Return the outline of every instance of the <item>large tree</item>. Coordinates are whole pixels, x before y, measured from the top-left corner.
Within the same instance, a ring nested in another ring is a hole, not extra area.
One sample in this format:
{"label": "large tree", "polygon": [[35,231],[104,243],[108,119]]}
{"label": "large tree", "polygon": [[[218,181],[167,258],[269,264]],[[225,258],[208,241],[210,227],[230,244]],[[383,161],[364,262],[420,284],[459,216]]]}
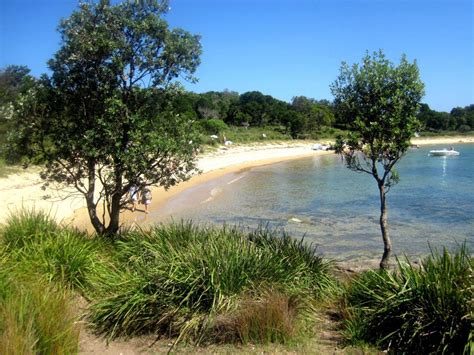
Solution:
{"label": "large tree", "polygon": [[180,29],[169,29],[167,23],[162,17],[169,9],[167,1],[149,0],[130,0],[112,6],[108,0],[96,2],[81,3],[77,11],[60,23],[59,30],[62,40],[60,49],[48,63],[52,73],[51,77],[44,77],[19,120],[18,136],[28,139],[46,162],[42,177],[48,181],[74,186],[85,198],[91,222],[98,233],[112,235],[118,231],[120,211],[127,205],[124,197],[132,184],[170,186],[188,178],[195,168],[194,157],[196,142],[192,127],[192,122],[173,113],[169,104],[178,90],[176,80],[179,76],[192,81],[202,48],[198,37]]}
{"label": "large tree", "polygon": [[361,63],[350,66],[345,63],[341,66],[339,76],[331,86],[331,91],[335,98],[336,109],[350,124],[350,133],[346,138],[339,137],[336,144],[336,152],[342,155],[348,167],[354,171],[367,173],[375,179],[379,190],[380,202],[380,225],[384,246],[384,251],[380,264],[380,268],[387,268],[392,249],[392,244],[389,236],[387,216],[387,194],[392,186],[398,181],[398,174],[394,168],[406,152],[409,146],[411,137],[420,126],[416,116],[420,105],[420,101],[424,94],[424,85],[420,80],[418,68],[416,62],[410,63],[403,55],[398,66],[394,66],[385,56],[381,50],[372,55],[366,54]]}

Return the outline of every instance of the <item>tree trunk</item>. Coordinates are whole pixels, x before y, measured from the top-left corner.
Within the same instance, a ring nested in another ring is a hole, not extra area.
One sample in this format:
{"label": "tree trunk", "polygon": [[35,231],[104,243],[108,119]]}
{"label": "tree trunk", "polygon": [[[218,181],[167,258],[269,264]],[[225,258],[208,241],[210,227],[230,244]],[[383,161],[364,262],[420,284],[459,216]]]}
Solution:
{"label": "tree trunk", "polygon": [[112,197],[111,208],[109,225],[107,227],[104,232],[104,234],[108,236],[112,236],[114,235],[118,232],[119,228],[120,206],[121,195],[119,193],[115,193]]}
{"label": "tree trunk", "polygon": [[388,229],[387,214],[386,199],[386,195],[383,183],[379,183],[380,200],[381,204],[380,224],[382,236],[384,244],[384,252],[380,264],[380,268],[387,269],[389,265],[389,260],[391,255],[392,249],[392,244],[389,235]]}
{"label": "tree trunk", "polygon": [[108,236],[113,236],[118,232],[119,228],[120,211],[121,207],[120,204],[122,196],[122,172],[120,168],[116,167],[115,176],[115,189],[114,193],[111,198],[111,204],[109,224],[103,233]]}
{"label": "tree trunk", "polygon": [[102,234],[104,231],[104,224],[100,220],[97,215],[97,207],[94,202],[95,184],[95,163],[92,159],[88,163],[88,187],[86,196],[86,200],[89,216],[92,224],[94,228],[98,234]]}

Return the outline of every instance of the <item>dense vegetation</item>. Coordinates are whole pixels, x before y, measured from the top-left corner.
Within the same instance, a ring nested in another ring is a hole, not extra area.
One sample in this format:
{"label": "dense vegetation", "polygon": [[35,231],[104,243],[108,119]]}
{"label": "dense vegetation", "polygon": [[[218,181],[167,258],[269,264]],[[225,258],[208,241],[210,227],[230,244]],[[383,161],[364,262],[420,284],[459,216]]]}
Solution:
{"label": "dense vegetation", "polygon": [[[78,327],[74,322],[79,315],[69,312],[74,295],[83,295],[90,303],[88,316],[96,330],[109,337],[154,334],[192,342],[272,342],[289,343],[310,332],[314,324],[316,307],[324,298],[337,293],[338,287],[335,278],[329,274],[330,264],[315,253],[313,247],[288,236],[264,229],[247,233],[237,228],[215,228],[199,227],[186,223],[155,227],[147,231],[127,231],[112,242],[90,237],[71,229],[58,226],[43,213],[24,212],[11,217],[0,233],[0,322],[0,353],[13,353],[17,350],[27,348],[34,352],[72,352],[77,346]],[[67,311],[57,312],[60,305]],[[54,324],[48,325],[46,320],[53,320]]]}
{"label": "dense vegetation", "polygon": [[[264,139],[262,132],[270,139],[309,138],[333,137],[342,130],[346,130],[350,122],[337,111],[333,103],[327,100],[319,100],[302,96],[295,96],[290,103],[282,101],[257,91],[239,93],[225,90],[221,92],[214,91],[200,94],[189,92],[181,92],[172,99],[172,112],[195,121],[197,127],[201,132],[201,142],[211,144],[215,142],[223,142],[224,137],[235,142],[245,142]],[[0,140],[1,157],[13,162],[18,161],[20,157],[10,154],[12,150],[6,148],[7,137],[12,125],[16,108],[22,104],[22,98],[36,79],[28,74],[29,70],[23,66],[8,66],[0,71]],[[427,104],[422,104],[417,117],[422,125],[421,130],[431,133],[468,132],[474,130],[474,105],[453,108],[449,113],[432,110]],[[219,135],[217,140],[210,139],[209,135]],[[250,134],[246,131],[253,129],[257,134]]]}
{"label": "dense vegetation", "polygon": [[384,349],[407,353],[423,353],[472,354],[474,350],[474,336],[472,328],[474,291],[473,284],[474,278],[473,269],[474,263],[464,245],[457,254],[450,254],[445,249],[442,253],[435,251],[418,266],[410,264],[407,260],[398,260],[398,270],[392,273],[384,270],[370,271],[366,272],[350,284],[344,298],[346,315],[347,333],[353,343],[368,342],[374,344]]}
{"label": "dense vegetation", "polygon": [[285,235],[263,229],[245,232],[236,228],[208,228],[186,223],[154,227],[146,231],[126,231],[114,241],[89,236],[69,228],[59,226],[43,213],[22,212],[10,218],[0,231],[0,353],[75,353],[78,348],[78,337],[81,327],[79,317],[85,315],[95,330],[108,337],[148,334],[172,338],[173,342],[205,343],[273,343],[290,344],[316,337],[315,328],[323,306],[341,303],[348,341],[355,344],[370,343],[382,349],[417,352],[469,353],[472,342],[473,263],[468,251],[463,248],[457,253],[434,254],[418,266],[400,262],[396,271],[369,271],[347,282],[344,293],[332,274],[332,264],[318,256],[311,246]]}

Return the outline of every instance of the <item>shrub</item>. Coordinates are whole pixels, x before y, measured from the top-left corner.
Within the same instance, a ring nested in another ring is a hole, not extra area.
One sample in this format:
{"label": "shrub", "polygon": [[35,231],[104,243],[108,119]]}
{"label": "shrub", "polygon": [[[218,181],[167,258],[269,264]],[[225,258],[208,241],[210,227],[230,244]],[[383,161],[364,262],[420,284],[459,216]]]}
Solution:
{"label": "shrub", "polygon": [[200,121],[199,122],[199,123],[202,128],[206,133],[211,134],[216,134],[216,135],[220,133],[228,128],[227,124],[223,121],[219,119],[205,119]]}
{"label": "shrub", "polygon": [[391,348],[398,352],[421,353],[470,353],[469,344],[472,340],[473,304],[474,296],[473,279],[473,263],[464,245],[456,254],[450,254],[445,250],[441,253],[435,251],[423,261],[420,267],[398,261],[398,270],[392,273],[385,271],[368,271],[352,283],[345,298],[347,305],[347,330],[354,343],[363,341],[375,344],[386,349]]}
{"label": "shrub", "polygon": [[184,223],[160,226],[146,232],[130,232],[117,243],[116,262],[98,267],[93,287],[96,291],[91,297],[96,300],[91,307],[91,319],[97,329],[111,337],[122,335],[128,336],[152,332],[191,338],[200,341],[213,327],[213,320],[218,315],[234,309],[243,294],[260,289],[265,285],[277,288],[285,295],[299,294],[301,298],[320,299],[334,289],[335,281],[328,275],[329,265],[316,255],[312,248],[287,236],[279,237],[276,233],[265,230],[247,234],[236,228],[225,228],[196,227],[193,223]]}

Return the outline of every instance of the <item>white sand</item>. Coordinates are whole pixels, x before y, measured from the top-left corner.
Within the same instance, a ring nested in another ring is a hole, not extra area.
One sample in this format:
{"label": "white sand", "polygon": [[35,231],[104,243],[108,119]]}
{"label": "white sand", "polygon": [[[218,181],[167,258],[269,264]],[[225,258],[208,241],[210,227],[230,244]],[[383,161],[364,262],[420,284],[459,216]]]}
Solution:
{"label": "white sand", "polygon": [[[192,186],[233,171],[248,167],[262,165],[288,160],[324,154],[333,154],[330,152],[312,151],[311,147],[315,142],[301,141],[290,141],[288,142],[243,145],[239,145],[227,147],[221,147],[212,152],[208,152],[201,155],[198,160],[198,166],[202,174],[194,177],[190,180],[170,189],[166,192],[161,189],[154,190],[154,198],[150,207],[152,209],[178,193]],[[29,170],[0,179],[0,223],[4,223],[10,214],[21,208],[45,210],[59,222],[72,222],[76,225],[83,228],[89,224],[84,198],[72,189],[60,189],[49,188],[42,190],[42,181],[39,176],[39,169],[27,169]],[[447,145],[457,143],[474,143],[474,137],[450,137],[448,138],[418,138],[413,140],[412,144],[427,145]],[[131,219],[131,212],[127,211],[123,213],[123,220]]]}

